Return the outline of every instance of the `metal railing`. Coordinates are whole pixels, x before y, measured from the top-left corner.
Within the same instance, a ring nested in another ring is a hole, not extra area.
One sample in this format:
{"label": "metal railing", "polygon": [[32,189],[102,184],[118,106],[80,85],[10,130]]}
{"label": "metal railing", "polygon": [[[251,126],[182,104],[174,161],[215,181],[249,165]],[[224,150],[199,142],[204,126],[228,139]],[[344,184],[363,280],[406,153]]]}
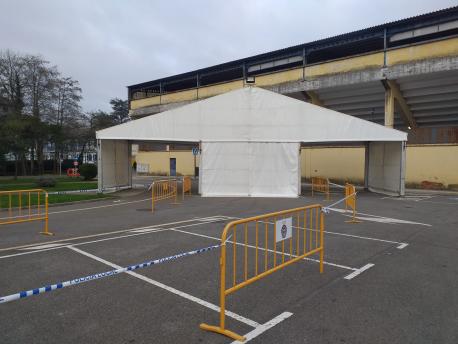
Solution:
{"label": "metal railing", "polygon": [[188,176],[184,176],[182,180],[182,194],[183,200],[186,193],[187,193],[190,195],[191,195],[191,191],[192,185],[191,178]]}
{"label": "metal railing", "polygon": [[244,337],[225,328],[226,297],[244,287],[308,256],[319,253],[319,271],[323,273],[324,245],[324,217],[321,205],[311,205],[257,216],[230,222],[224,229],[221,240],[220,275],[220,321],[219,326],[213,326],[206,324],[200,324],[201,329],[222,334],[236,340],[244,341]]}
{"label": "metal railing", "polygon": [[358,223],[363,222],[356,218],[356,189],[354,185],[347,183],[345,185],[345,206],[347,211],[349,207],[352,211],[352,219],[345,222],[350,223]]}
{"label": "metal railing", "polygon": [[42,189],[31,189],[27,190],[0,191],[0,225],[4,225],[21,223],[35,221],[44,221],[44,230],[39,233],[46,235],[54,235],[48,229],[48,193]]}
{"label": "metal railing", "polygon": [[314,192],[318,192],[325,193],[326,195],[326,200],[330,200],[329,181],[327,178],[317,177],[313,177],[311,178],[312,186],[312,197],[314,196]]}
{"label": "metal railing", "polygon": [[178,183],[177,179],[168,179],[166,180],[161,180],[155,181],[151,184],[152,196],[152,200],[151,211],[154,212],[155,204],[159,201],[167,199],[174,198],[174,204],[178,204],[177,199]]}

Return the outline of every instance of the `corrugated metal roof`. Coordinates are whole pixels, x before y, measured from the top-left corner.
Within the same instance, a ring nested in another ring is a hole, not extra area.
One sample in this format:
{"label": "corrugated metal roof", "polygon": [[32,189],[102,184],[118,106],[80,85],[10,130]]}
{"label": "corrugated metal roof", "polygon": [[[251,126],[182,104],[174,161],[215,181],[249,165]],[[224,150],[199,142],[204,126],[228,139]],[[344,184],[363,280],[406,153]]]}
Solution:
{"label": "corrugated metal roof", "polygon": [[295,50],[318,48],[322,48],[327,45],[336,45],[346,43],[350,40],[355,41],[366,39],[370,37],[374,37],[381,34],[385,29],[390,30],[397,29],[396,32],[409,29],[421,25],[425,25],[427,21],[445,19],[451,16],[458,16],[458,6],[455,6],[447,8],[398,20],[342,34],[321,39],[306,43],[288,47],[256,55],[249,57],[231,61],[200,69],[163,78],[128,86],[130,88],[138,88],[150,86],[156,83],[189,78],[196,75],[208,72],[214,72],[224,70],[228,68],[240,66],[244,63],[256,63],[265,59],[283,55]]}

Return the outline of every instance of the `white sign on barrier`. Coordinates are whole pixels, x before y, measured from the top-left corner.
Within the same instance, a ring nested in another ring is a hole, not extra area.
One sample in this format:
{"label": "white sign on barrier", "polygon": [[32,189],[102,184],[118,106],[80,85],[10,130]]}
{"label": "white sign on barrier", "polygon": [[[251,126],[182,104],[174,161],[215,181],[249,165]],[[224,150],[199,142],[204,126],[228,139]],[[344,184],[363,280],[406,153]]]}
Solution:
{"label": "white sign on barrier", "polygon": [[276,221],[276,242],[279,242],[287,239],[292,237],[292,217],[287,218],[281,219]]}

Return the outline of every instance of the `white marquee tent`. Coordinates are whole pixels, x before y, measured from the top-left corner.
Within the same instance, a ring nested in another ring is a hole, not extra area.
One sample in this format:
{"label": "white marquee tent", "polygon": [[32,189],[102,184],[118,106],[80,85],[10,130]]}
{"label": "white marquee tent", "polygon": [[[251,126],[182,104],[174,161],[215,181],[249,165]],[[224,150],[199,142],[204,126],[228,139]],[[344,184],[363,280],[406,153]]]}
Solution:
{"label": "white marquee tent", "polygon": [[143,141],[199,143],[202,149],[199,173],[199,190],[202,196],[248,196],[297,197],[300,193],[300,147],[302,143],[312,144],[323,143],[339,144],[354,142],[366,144],[366,161],[365,182],[367,187],[373,191],[400,195],[404,194],[405,152],[406,133],[392,129],[256,87],[247,87],[106,129],[97,132],[99,155],[99,189],[116,186],[131,185],[130,141]]}

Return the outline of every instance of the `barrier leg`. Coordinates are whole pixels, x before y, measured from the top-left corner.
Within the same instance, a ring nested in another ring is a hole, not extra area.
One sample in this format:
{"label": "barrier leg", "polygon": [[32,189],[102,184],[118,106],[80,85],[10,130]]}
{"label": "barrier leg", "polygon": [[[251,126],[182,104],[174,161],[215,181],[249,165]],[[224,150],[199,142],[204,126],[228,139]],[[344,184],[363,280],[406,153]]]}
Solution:
{"label": "barrier leg", "polygon": [[225,328],[225,289],[226,283],[225,279],[226,265],[226,245],[224,242],[221,247],[220,270],[221,270],[220,301],[220,325],[218,326],[209,325],[204,323],[200,323],[200,328],[203,330],[218,333],[226,336],[235,340],[241,341],[245,341],[245,337],[237,334]]}
{"label": "barrier leg", "polygon": [[44,231],[42,232],[40,232],[40,234],[52,236],[54,235],[53,233],[49,232],[48,225],[48,195],[46,192],[45,199],[45,215],[44,222],[45,220]]}
{"label": "barrier leg", "polygon": [[153,182],[152,189],[152,207],[151,212],[154,212],[154,195],[155,197],[154,192],[154,184]]}
{"label": "barrier leg", "polygon": [[323,273],[324,271],[324,214],[325,213],[321,212],[320,217],[320,244],[321,248],[320,253],[320,273]]}
{"label": "barrier leg", "polygon": [[363,221],[356,219],[356,211],[354,207],[353,210],[352,219],[350,220],[344,221],[347,223],[360,223]]}
{"label": "barrier leg", "polygon": [[178,183],[176,179],[174,182],[174,202],[171,204],[177,205],[175,204],[179,204],[178,200],[177,202],[178,187]]}

